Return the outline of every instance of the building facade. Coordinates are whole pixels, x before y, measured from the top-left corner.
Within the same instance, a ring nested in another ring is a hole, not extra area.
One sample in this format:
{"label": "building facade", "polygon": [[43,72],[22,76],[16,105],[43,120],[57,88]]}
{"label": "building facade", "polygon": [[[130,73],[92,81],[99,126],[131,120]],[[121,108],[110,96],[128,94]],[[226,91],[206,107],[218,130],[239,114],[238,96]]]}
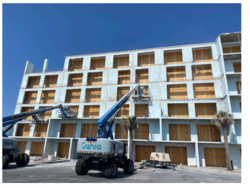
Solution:
{"label": "building facade", "polygon": [[44,62],[43,71],[39,73],[33,72],[33,64],[27,61],[16,106],[15,113],[19,113],[36,109],[62,104],[69,107],[76,118],[62,119],[58,117],[60,110],[55,110],[42,114],[40,118],[50,120],[42,124],[33,124],[30,117],[16,124],[12,130],[8,132],[9,136],[18,140],[18,147],[23,148],[22,151],[32,156],[44,156],[52,155],[76,159],[76,147],[78,139],[88,136],[96,137],[97,131],[97,120],[125,94],[139,83],[144,89],[144,94],[149,95],[147,99],[139,100],[130,99],[117,115],[113,128],[114,138],[128,143],[128,132],[124,131],[120,125],[121,118],[136,115],[138,119],[139,129],[133,132],[134,137],[133,148],[133,161],[148,160],[151,151],[170,153],[172,163],[198,167],[213,166],[226,166],[223,131],[211,124],[211,120],[219,110],[223,110],[233,114],[235,119],[235,124],[228,126],[228,136],[231,160],[235,169],[241,169],[241,32],[219,35],[215,42],[198,44],[166,47],[98,54],[70,56],[65,57],[64,67],[63,71],[47,72],[48,60]]}

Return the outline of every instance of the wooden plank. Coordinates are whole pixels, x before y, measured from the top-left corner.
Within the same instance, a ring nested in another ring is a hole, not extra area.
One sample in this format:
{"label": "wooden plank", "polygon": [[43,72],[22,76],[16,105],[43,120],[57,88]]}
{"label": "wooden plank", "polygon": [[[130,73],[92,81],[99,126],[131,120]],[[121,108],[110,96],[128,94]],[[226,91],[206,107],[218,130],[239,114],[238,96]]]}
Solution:
{"label": "wooden plank", "polygon": [[136,83],[148,83],[148,69],[144,69],[142,70],[136,70]]}
{"label": "wooden plank", "polygon": [[241,81],[237,81],[236,83],[237,91],[238,94],[241,94],[242,86],[241,85]]}
{"label": "wooden plank", "polygon": [[120,124],[116,124],[115,133],[115,139],[128,139],[128,130],[125,130]]}
{"label": "wooden plank", "polygon": [[130,91],[130,87],[117,87],[117,101],[118,101],[125,95]]}
{"label": "wooden plank", "polygon": [[47,75],[49,76],[45,76],[45,79],[43,87],[46,88],[55,88],[57,84],[58,75]]}
{"label": "wooden plank", "polygon": [[223,52],[224,54],[229,53],[231,53],[231,48],[229,47],[223,47]]}
{"label": "wooden plank", "polygon": [[37,91],[26,91],[25,94],[24,100],[23,104],[35,104],[36,102],[37,95]]}
{"label": "wooden plank", "polygon": [[187,88],[186,84],[179,84],[177,85],[167,85],[168,91],[167,89],[168,95],[168,99],[187,99]]}
{"label": "wooden plank", "polygon": [[231,49],[231,53],[236,53],[241,52],[241,46],[232,46]]}
{"label": "wooden plank", "polygon": [[211,80],[213,79],[212,68],[211,70],[211,65],[201,65],[197,66],[192,66],[193,80]]}
{"label": "wooden plank", "polygon": [[204,148],[205,162],[207,167],[208,166],[216,166],[215,159],[214,149],[212,148]]}
{"label": "wooden plank", "polygon": [[90,70],[96,70],[105,69],[105,57],[100,57],[102,58],[91,58],[91,63]]}
{"label": "wooden plank", "polygon": [[17,141],[17,150],[21,149],[22,150],[18,152],[18,154],[25,153],[26,148],[27,144],[27,141]]}
{"label": "wooden plank", "polygon": [[100,107],[100,105],[91,105],[89,106],[85,105],[84,108],[84,112],[83,117],[99,117]]}
{"label": "wooden plank", "polygon": [[46,91],[48,90],[44,91],[42,91],[42,96],[41,97],[40,104],[53,104],[54,103],[55,91],[55,90]]}
{"label": "wooden plank", "polygon": [[201,124],[197,124],[197,131],[198,137],[198,141],[205,141],[210,142],[211,140],[210,128],[209,125]]}
{"label": "wooden plank", "polygon": [[[52,111],[47,111],[42,114],[39,114],[39,118],[44,119],[50,119],[52,114]],[[51,106],[40,106],[39,109],[48,108],[49,107],[53,107]]]}
{"label": "wooden plank", "polygon": [[202,62],[202,51],[197,49],[194,49],[193,52],[193,61],[196,62]]}
{"label": "wooden plank", "polygon": [[185,81],[186,79],[185,67],[168,67],[167,70],[167,81],[170,82]]}
{"label": "wooden plank", "polygon": [[138,66],[153,66],[155,64],[154,59],[154,53],[146,53],[144,54],[138,54]]}
{"label": "wooden plank", "polygon": [[32,136],[37,137],[46,137],[47,133],[47,130],[48,124],[36,124],[35,127],[34,135]]}
{"label": "wooden plank", "polygon": [[83,58],[78,58],[80,59],[70,59],[69,65],[69,69],[67,70],[72,71],[81,71],[82,70]]}
{"label": "wooden plank", "polygon": [[212,53],[211,48],[209,49],[193,49],[193,58],[195,63],[200,62],[209,62],[213,60],[212,57]]}
{"label": "wooden plank", "polygon": [[210,141],[215,142],[221,142],[221,140],[220,129],[219,129],[214,125],[210,125],[210,130],[211,138],[212,140]]}
{"label": "wooden plank", "polygon": [[43,154],[44,146],[44,142],[32,142],[31,146],[30,155],[31,156],[42,156]]}
{"label": "wooden plank", "polygon": [[135,149],[136,153],[135,151],[135,156],[136,162],[141,162],[141,160],[147,160],[148,163],[150,160],[150,156],[151,152],[155,152],[155,146],[150,146],[140,145],[136,145]]}
{"label": "wooden plank", "polygon": [[65,103],[79,103],[80,101],[81,89],[68,89],[66,93],[66,98]]}
{"label": "wooden plank", "polygon": [[118,74],[118,84],[130,84],[130,71],[119,71]]}
{"label": "wooden plank", "polygon": [[180,141],[191,141],[190,132],[190,125],[188,124],[179,124],[178,127],[178,136],[179,134],[178,139]]}
{"label": "wooden plank", "polygon": [[78,116],[79,106],[68,106],[69,110],[72,111],[71,114],[76,116],[77,118]]}
{"label": "wooden plank", "polygon": [[196,103],[195,106],[196,113],[196,117],[216,117],[217,110],[216,107],[216,103]]}
{"label": "wooden plank", "polygon": [[185,147],[181,147],[181,153],[182,159],[181,160],[182,164],[188,165],[187,164],[187,148]]}
{"label": "wooden plank", "polygon": [[69,157],[69,153],[70,143],[58,143],[57,156],[62,158],[67,157],[68,158]]}
{"label": "wooden plank", "polygon": [[68,86],[74,87],[75,86],[82,86],[82,80],[83,74],[81,73],[79,74],[69,74],[68,82]]}
{"label": "wooden plank", "polygon": [[[22,107],[21,109],[21,113],[34,110],[35,107]],[[32,120],[32,116],[29,116],[25,119],[28,120]]]}
{"label": "wooden plank", "polygon": [[90,102],[100,102],[101,100],[101,88],[98,88],[94,89],[86,89],[85,98],[85,103]]}
{"label": "wooden plank", "polygon": [[29,77],[28,80],[27,88],[38,88],[39,86],[40,80],[40,76],[37,76],[33,77]]}
{"label": "wooden plank", "polygon": [[214,148],[215,154],[216,166],[219,167],[226,167],[226,158],[225,149],[223,148]]}
{"label": "wooden plank", "polygon": [[88,135],[88,137],[97,138],[97,134],[98,124],[92,123],[94,124],[82,124],[81,129],[81,136],[79,137],[83,138],[86,138]]}
{"label": "wooden plank", "polygon": [[241,63],[233,63],[234,71],[235,72],[241,72]]}
{"label": "wooden plank", "polygon": [[194,88],[194,98],[202,99],[207,98],[215,98],[214,84],[212,83],[203,83],[201,84],[193,84]]}
{"label": "wooden plank", "polygon": [[169,139],[175,141],[175,140],[179,140],[178,131],[178,124],[169,124],[169,137],[170,135]]}
{"label": "wooden plank", "polygon": [[75,137],[76,127],[76,123],[68,124],[63,123],[62,125],[61,123],[60,137],[74,138]]}
{"label": "wooden plank", "polygon": [[173,117],[189,117],[188,106],[188,104],[168,104],[168,116]]}
{"label": "wooden plank", "polygon": [[114,64],[113,68],[124,68],[129,67],[129,55],[124,55],[122,56],[114,56]]}
{"label": "wooden plank", "polygon": [[139,129],[134,131],[135,140],[136,139],[142,139],[149,140],[149,124],[139,124]]}
{"label": "wooden plank", "polygon": [[99,73],[88,73],[87,85],[90,86],[98,86],[102,85],[102,72],[97,72]]}
{"label": "wooden plank", "polygon": [[129,117],[129,105],[127,104],[123,106],[118,112],[116,116],[117,117]]}
{"label": "wooden plank", "polygon": [[148,104],[135,104],[135,116],[140,117],[148,117],[149,116],[148,111]]}

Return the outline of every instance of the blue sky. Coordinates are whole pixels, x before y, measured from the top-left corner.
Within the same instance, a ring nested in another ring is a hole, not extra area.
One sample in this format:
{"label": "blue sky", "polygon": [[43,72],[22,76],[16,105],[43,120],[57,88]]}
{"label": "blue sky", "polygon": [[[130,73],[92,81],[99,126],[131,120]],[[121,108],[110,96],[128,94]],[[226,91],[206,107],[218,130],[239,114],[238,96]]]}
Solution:
{"label": "blue sky", "polygon": [[49,59],[49,70],[63,69],[64,56],[113,51],[119,51],[131,49],[145,48],[161,46],[203,42],[203,40],[212,40],[207,42],[211,42],[221,33],[241,31],[241,4],[3,4],[3,94],[3,116],[12,115],[15,108],[23,75],[23,71],[27,60],[34,64],[34,70],[42,69],[44,59]]}

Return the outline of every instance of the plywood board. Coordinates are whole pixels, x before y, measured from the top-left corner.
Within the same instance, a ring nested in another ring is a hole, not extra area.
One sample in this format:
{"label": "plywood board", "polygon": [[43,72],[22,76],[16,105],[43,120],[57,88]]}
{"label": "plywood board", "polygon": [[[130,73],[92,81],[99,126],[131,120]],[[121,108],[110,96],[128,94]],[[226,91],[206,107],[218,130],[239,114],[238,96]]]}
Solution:
{"label": "plywood board", "polygon": [[178,127],[179,141],[191,141],[190,134],[190,125],[188,124],[179,124]]}
{"label": "plywood board", "polygon": [[98,86],[102,85],[102,72],[98,72],[100,73],[88,73],[87,85],[90,86],[95,86],[99,85]]}
{"label": "plywood board", "polygon": [[216,117],[217,111],[216,107],[216,103],[196,103],[195,106],[196,113],[196,117],[206,117],[210,118],[211,117]]}
{"label": "plywood board", "polygon": [[189,117],[188,106],[188,104],[168,104],[168,116],[171,117]]}
{"label": "plywood board", "polygon": [[[42,114],[37,115],[39,116],[39,118],[43,119],[47,119],[51,118],[52,112],[53,111],[47,111]],[[51,106],[40,106],[39,109],[48,108],[49,107],[53,107]]]}
{"label": "plywood board", "polygon": [[29,77],[28,80],[27,88],[38,88],[39,86],[40,80],[40,76],[35,76],[37,77]]}
{"label": "plywood board", "polygon": [[167,80],[168,82],[172,82],[185,81],[186,79],[185,67],[168,67],[167,70]]}
{"label": "plywood board", "polygon": [[68,86],[72,87],[77,86],[82,86],[82,80],[83,74],[81,73],[79,74],[69,74],[68,81]]}
{"label": "plywood board", "polygon": [[149,116],[148,109],[148,104],[135,104],[135,116],[140,117],[148,117]]}
{"label": "plywood board", "polygon": [[32,142],[31,146],[30,155],[31,156],[42,156],[43,154],[44,146],[44,142]]}
{"label": "plywood board", "polygon": [[46,137],[47,133],[47,130],[48,124],[36,124],[35,127],[35,131],[33,136],[36,137]]}
{"label": "plywood board", "polygon": [[139,124],[139,126],[138,130],[136,130],[134,131],[135,139],[140,139],[149,140],[149,124]]}
{"label": "plywood board", "polygon": [[81,129],[81,136],[79,137],[84,138],[88,137],[97,138],[97,136],[98,124],[94,123],[90,123],[92,124],[82,124]]}
{"label": "plywood board", "polygon": [[234,68],[234,72],[241,72],[241,63],[233,63]]}
{"label": "plywood board", "polygon": [[186,84],[179,84],[177,85],[167,85],[168,100],[169,99],[187,99],[187,88]]}
{"label": "plywood board", "polygon": [[101,57],[103,58],[91,58],[91,63],[90,70],[96,70],[105,69],[105,57]]}
{"label": "plywood board", "polygon": [[169,52],[165,52],[164,55],[164,60],[165,64],[179,64],[183,63],[182,56],[182,51],[171,52],[171,51]]}
{"label": "plywood board", "polygon": [[127,104],[123,106],[118,112],[116,116],[117,117],[129,117],[129,105]]}
{"label": "plywood board", "polygon": [[128,130],[125,130],[124,127],[123,128],[120,124],[116,124],[115,133],[115,139],[128,139]]}
{"label": "plywood board", "polygon": [[229,47],[223,47],[223,52],[224,54],[229,53],[231,53],[231,48]]}
{"label": "plywood board", "polygon": [[123,56],[114,56],[114,64],[113,68],[124,68],[129,67],[129,55],[125,55]]}
{"label": "plywood board", "polygon": [[231,53],[236,53],[241,52],[241,46],[232,46],[231,49]]}
{"label": "plywood board", "polygon": [[68,106],[69,110],[72,111],[71,114],[77,117],[78,115],[79,106]]}
{"label": "plywood board", "polygon": [[43,87],[46,88],[54,88],[58,85],[57,84],[58,75],[48,75],[50,76],[45,76],[44,84]]}
{"label": "plywood board", "polygon": [[130,91],[130,87],[117,87],[117,101],[118,101],[125,95]]}
{"label": "plywood board", "polygon": [[192,66],[193,81],[194,80],[213,80],[213,77],[211,65],[199,65],[197,66]]}
{"label": "plywood board", "polygon": [[83,117],[86,117],[84,118],[89,117],[89,118],[92,117],[99,117],[100,107],[100,105],[94,105],[86,106],[85,104],[84,108],[84,112]]}
{"label": "plywood board", "polygon": [[62,158],[67,157],[68,158],[69,157],[69,153],[70,143],[58,143],[57,156]]}
{"label": "plywood board", "polygon": [[24,99],[23,104],[35,104],[36,102],[37,95],[37,91],[27,91],[26,90]]}
{"label": "plywood board", "polygon": [[220,129],[219,129],[214,125],[209,125],[210,127],[211,140],[212,139],[211,141],[214,142],[221,142],[221,140]]}
{"label": "plywood board", "polygon": [[214,149],[212,148],[204,148],[205,162],[207,167],[208,166],[216,166],[215,160],[215,156]]}
{"label": "plywood board", "polygon": [[210,47],[209,49],[193,49],[193,59],[195,63],[200,62],[209,62],[213,60],[212,56],[212,52]]}
{"label": "plywood board", "polygon": [[79,103],[80,101],[81,89],[68,89],[66,93],[66,98],[65,103]]}
{"label": "plywood board", "polygon": [[136,70],[136,83],[148,83],[148,69],[143,69],[141,70]]}
{"label": "plywood board", "polygon": [[77,124],[75,123],[71,123],[73,124],[61,124],[60,137],[74,138],[75,137],[76,127]]}
{"label": "plywood board", "polygon": [[236,82],[237,92],[239,94],[241,94],[242,86],[241,85],[241,81],[237,81],[239,82]]}
{"label": "plywood board", "polygon": [[211,138],[210,125],[201,124],[197,124],[197,131],[198,137],[198,141],[204,141],[211,142]]}
{"label": "plywood board", "polygon": [[[34,110],[34,107],[22,107],[21,109],[21,113],[30,111]],[[29,116],[25,119],[28,120],[32,120],[32,116]]]}
{"label": "plywood board", "polygon": [[155,64],[154,57],[154,53],[146,53],[144,54],[138,54],[138,66],[153,66]]}
{"label": "plywood board", "polygon": [[100,102],[101,100],[101,88],[98,88],[94,89],[86,89],[85,97],[85,101],[84,101],[85,103],[90,102]]}
{"label": "plywood board", "polygon": [[53,104],[54,103],[55,91],[55,90],[46,91],[48,90],[44,91],[42,91],[41,99],[40,104]]}
{"label": "plywood board", "polygon": [[155,152],[155,146],[148,146],[140,145],[136,145],[135,148],[135,161],[137,162],[141,162],[141,160],[147,160],[148,163],[150,160],[150,158],[151,152]]}
{"label": "plywood board", "polygon": [[26,148],[27,144],[27,141],[17,141],[17,150],[21,149],[22,150],[18,152],[18,154],[25,153]]}
{"label": "plywood board", "polygon": [[69,69],[67,70],[72,71],[81,71],[82,70],[83,58],[78,58],[80,59],[71,59],[69,63]]}
{"label": "plywood board", "polygon": [[206,165],[207,166],[226,167],[226,160],[225,149],[223,148],[204,148],[205,157]]}
{"label": "plywood board", "polygon": [[165,153],[169,153],[172,165],[173,164],[187,164],[187,152],[186,147],[179,147],[169,146],[165,146]]}
{"label": "plywood board", "polygon": [[214,85],[213,83],[204,83],[200,84],[193,84],[194,92],[194,98],[203,99],[211,98],[215,98],[215,94]]}
{"label": "plywood board", "polygon": [[130,71],[119,71],[118,74],[118,84],[130,84]]}
{"label": "plywood board", "polygon": [[169,139],[172,141],[179,140],[178,131],[178,124],[169,124]]}

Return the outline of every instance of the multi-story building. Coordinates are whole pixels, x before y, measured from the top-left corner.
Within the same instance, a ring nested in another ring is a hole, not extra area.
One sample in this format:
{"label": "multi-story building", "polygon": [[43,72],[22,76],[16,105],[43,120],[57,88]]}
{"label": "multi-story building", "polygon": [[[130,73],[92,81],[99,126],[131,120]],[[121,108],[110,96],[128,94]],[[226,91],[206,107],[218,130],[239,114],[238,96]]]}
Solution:
{"label": "multi-story building", "polygon": [[133,160],[138,161],[145,159],[149,160],[150,151],[169,152],[173,163],[194,166],[226,166],[223,131],[211,124],[211,120],[219,110],[223,110],[233,114],[235,119],[235,124],[228,126],[228,136],[231,160],[235,169],[241,168],[241,32],[219,35],[215,42],[127,51],[107,53],[71,56],[65,57],[64,67],[63,71],[47,72],[48,60],[44,62],[43,71],[39,73],[33,72],[33,64],[27,61],[16,106],[15,113],[62,104],[69,107],[76,117],[71,119],[62,119],[58,117],[59,111],[55,110],[42,114],[40,118],[49,119],[48,124],[32,124],[31,117],[16,124],[8,134],[18,140],[18,147],[22,147],[27,154],[46,157],[51,154],[61,157],[76,158],[76,147],[78,139],[87,136],[97,137],[97,120],[109,109],[126,93],[139,83],[144,87],[144,92],[150,98],[142,100],[130,99],[117,115],[113,128],[114,138],[128,143],[128,132],[124,131],[120,125],[121,118],[133,115],[138,117],[139,129],[133,132],[134,137],[133,148]]}

